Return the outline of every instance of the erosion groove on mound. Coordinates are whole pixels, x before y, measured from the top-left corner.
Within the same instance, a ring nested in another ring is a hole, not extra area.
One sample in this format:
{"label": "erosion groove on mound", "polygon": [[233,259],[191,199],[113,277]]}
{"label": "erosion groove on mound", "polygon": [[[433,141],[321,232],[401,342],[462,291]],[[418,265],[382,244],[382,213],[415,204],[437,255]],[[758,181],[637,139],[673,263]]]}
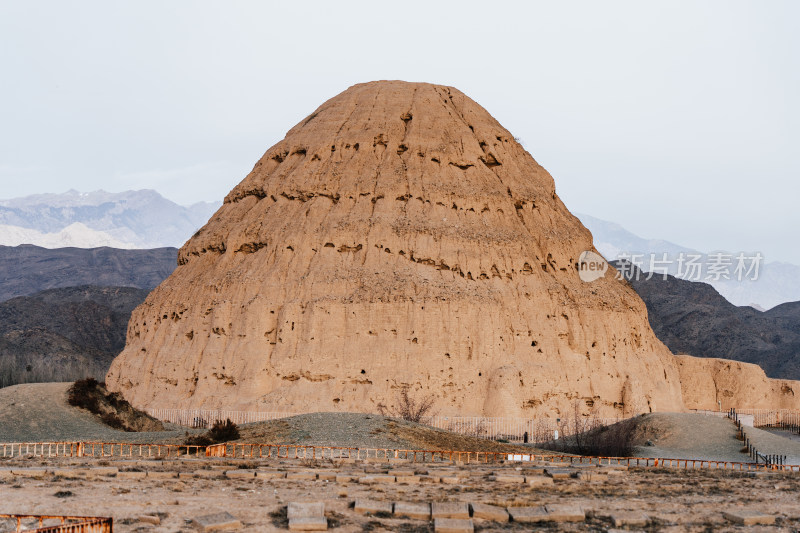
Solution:
{"label": "erosion groove on mound", "polygon": [[179,268],[133,313],[124,350],[111,367],[106,382],[137,406],[231,408],[294,411],[375,411],[378,403],[391,404],[399,387],[409,386],[415,395],[436,394],[438,412],[498,416],[531,416],[572,412],[574,401],[608,415],[654,410],[678,410],[683,407],[677,364],[649,328],[644,304],[628,286],[613,279],[613,273],[590,284],[579,280],[577,260],[582,251],[593,249],[591,235],[556,196],[553,179],[491,115],[456,89],[422,83],[374,82],[355,86],[326,102],[265,153],[249,175],[228,194],[220,211],[179,251]]}

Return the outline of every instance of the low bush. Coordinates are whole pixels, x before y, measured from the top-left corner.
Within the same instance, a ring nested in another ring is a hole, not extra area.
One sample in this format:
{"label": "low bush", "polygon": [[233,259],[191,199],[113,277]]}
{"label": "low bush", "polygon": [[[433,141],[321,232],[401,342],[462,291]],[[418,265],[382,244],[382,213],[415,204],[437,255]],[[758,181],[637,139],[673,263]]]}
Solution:
{"label": "low bush", "polygon": [[82,408],[96,414],[100,413],[97,390],[99,383],[95,378],[85,378],[75,382],[68,390],[68,402],[70,405]]}
{"label": "low bush", "polygon": [[598,425],[581,433],[542,443],[536,443],[536,447],[549,450],[588,456],[615,457],[631,457],[635,451],[636,423],[635,419],[629,419],[610,425]]}
{"label": "low bush", "polygon": [[104,383],[98,381],[94,378],[89,377],[77,381],[68,389],[67,400],[70,405],[84,409],[98,416],[102,422],[112,428],[130,432],[137,431],[160,431],[164,429],[161,422],[141,411],[134,408],[118,393],[112,393],[107,390]]}
{"label": "low bush", "polygon": [[238,426],[229,419],[225,421],[217,421],[206,433],[187,437],[184,441],[184,445],[193,446],[203,446],[203,447],[239,439],[240,437]]}
{"label": "low bush", "polygon": [[418,399],[411,395],[410,387],[404,385],[396,395],[393,407],[388,407],[382,403],[377,404],[377,409],[380,414],[384,416],[401,419],[409,422],[420,423],[424,417],[432,415],[436,397],[431,394]]}
{"label": "low bush", "polygon": [[229,419],[224,422],[218,420],[208,432],[209,437],[215,442],[220,443],[240,439],[240,433],[236,424]]}

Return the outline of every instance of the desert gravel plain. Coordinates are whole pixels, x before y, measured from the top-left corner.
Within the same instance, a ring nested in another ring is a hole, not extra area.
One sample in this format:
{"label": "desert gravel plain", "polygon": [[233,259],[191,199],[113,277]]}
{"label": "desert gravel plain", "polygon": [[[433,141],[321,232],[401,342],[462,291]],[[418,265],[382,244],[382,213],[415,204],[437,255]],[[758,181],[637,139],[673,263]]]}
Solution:
{"label": "desert gravel plain", "polygon": [[[402,518],[392,512],[396,503],[455,502],[468,513],[469,503],[497,506],[502,517],[507,509],[512,516],[526,508],[540,509],[541,523],[470,518],[476,531],[516,530],[607,531],[616,528],[653,531],[704,531],[737,530],[746,526],[731,521],[755,512],[766,525],[757,526],[771,531],[796,531],[800,526],[800,475],[784,473],[745,473],[717,471],[598,467],[571,468],[563,464],[539,464],[465,465],[357,462],[343,463],[302,461],[184,459],[163,461],[51,460],[23,459],[3,462],[0,472],[1,512],[113,516],[115,532],[156,532],[197,531],[192,519],[225,511],[241,523],[244,531],[287,531],[286,506],[291,502],[323,502],[329,531],[433,531],[433,520]],[[363,507],[374,509],[372,513],[358,512]]]}

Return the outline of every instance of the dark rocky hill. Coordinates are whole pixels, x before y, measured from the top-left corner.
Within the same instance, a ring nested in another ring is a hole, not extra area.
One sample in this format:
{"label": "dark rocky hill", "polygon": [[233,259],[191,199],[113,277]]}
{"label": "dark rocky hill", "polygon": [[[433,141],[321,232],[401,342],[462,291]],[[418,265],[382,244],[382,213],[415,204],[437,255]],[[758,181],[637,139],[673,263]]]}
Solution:
{"label": "dark rocky hill", "polygon": [[49,381],[69,381],[88,376],[103,377],[112,360],[124,347],[127,324],[133,309],[145,299],[149,291],[145,289],[122,287],[79,286],[45,290],[30,296],[15,297],[0,304],[0,387],[19,383]]}
{"label": "dark rocky hill", "polygon": [[68,248],[48,249],[30,245],[22,245],[14,247],[0,246],[0,302],[18,296],[31,295],[45,289],[83,285],[93,285],[107,287],[134,287],[150,291],[172,273],[177,264],[177,248],[135,249],[96,248],[92,249]]}
{"label": "dark rocky hill", "polygon": [[648,280],[643,272],[638,279],[632,274],[628,276],[631,284],[646,304],[651,326],[660,340],[666,344],[673,353],[684,353],[700,357],[717,357],[759,364],[771,378],[800,379],[800,302],[785,303],[763,312],[748,306],[738,307],[730,303],[708,284],[683,280],[668,276],[666,280],[657,275]]}

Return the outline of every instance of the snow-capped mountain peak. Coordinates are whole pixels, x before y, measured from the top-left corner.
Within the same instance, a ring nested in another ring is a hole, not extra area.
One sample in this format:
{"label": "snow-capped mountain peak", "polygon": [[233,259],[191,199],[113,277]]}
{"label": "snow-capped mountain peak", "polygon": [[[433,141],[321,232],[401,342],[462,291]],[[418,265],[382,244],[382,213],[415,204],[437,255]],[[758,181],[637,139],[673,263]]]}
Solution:
{"label": "snow-capped mountain peak", "polygon": [[166,246],[180,246],[198,229],[203,225],[219,206],[219,203],[201,202],[188,207],[176,204],[150,189],[113,193],[102,190],[83,192],[72,189],[62,194],[38,194],[20,198],[0,200],[0,244],[11,245],[23,239],[25,243],[53,247],[50,243],[64,241],[80,247],[111,246],[125,248],[154,248]]}

